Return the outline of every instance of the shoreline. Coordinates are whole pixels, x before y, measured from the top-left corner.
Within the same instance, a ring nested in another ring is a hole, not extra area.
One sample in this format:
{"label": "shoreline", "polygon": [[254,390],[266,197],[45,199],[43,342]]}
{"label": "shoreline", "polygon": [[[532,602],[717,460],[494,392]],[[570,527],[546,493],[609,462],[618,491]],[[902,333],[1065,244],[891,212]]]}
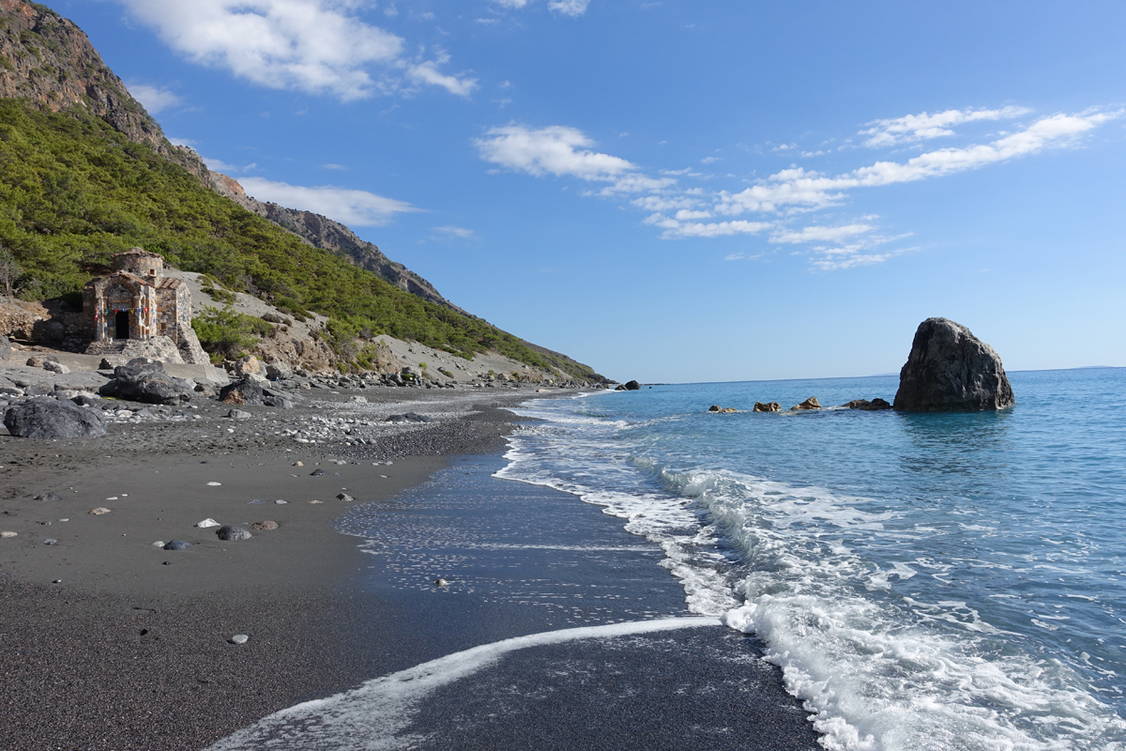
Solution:
{"label": "shoreline", "polygon": [[[372,662],[352,654],[352,648],[380,635],[379,600],[353,585],[366,560],[355,539],[337,531],[336,521],[356,505],[385,500],[421,483],[459,454],[498,453],[517,418],[501,408],[537,396],[536,392],[451,394],[367,389],[368,404],[323,401],[289,410],[254,409],[248,421],[224,419],[225,405],[201,404],[202,420],[189,423],[152,422],[112,427],[106,437],[89,442],[0,439],[0,530],[18,533],[0,540],[0,593],[6,605],[0,628],[0,712],[5,716],[4,749],[118,749],[201,748],[278,709],[347,688],[371,677]],[[349,415],[381,433],[367,445],[351,445],[337,425],[335,440],[300,445],[282,431]],[[276,520],[278,530],[252,530],[253,539],[228,543],[193,525],[207,517],[229,525]],[[383,413],[405,406],[435,416],[435,422],[405,429],[380,423]],[[193,543],[186,551],[166,551],[152,545],[175,538]],[[236,633],[251,637],[245,645],[228,643]],[[339,492],[351,495],[355,502],[337,500]]]}

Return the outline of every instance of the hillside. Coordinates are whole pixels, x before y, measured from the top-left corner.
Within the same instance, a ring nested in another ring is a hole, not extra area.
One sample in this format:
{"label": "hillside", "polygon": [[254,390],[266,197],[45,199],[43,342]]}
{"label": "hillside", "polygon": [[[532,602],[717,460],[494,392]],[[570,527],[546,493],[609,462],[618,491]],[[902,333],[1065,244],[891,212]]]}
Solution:
{"label": "hillside", "polygon": [[339,355],[341,367],[360,367],[372,338],[384,334],[465,356],[492,350],[530,366],[553,370],[584,380],[598,378],[591,369],[559,354],[528,343],[456,308],[428,282],[390,259],[342,225],[319,215],[254,201],[231,179],[208,170],[191,150],[170,145],[156,123],[101,60],[80,29],[43,6],[18,0],[0,0],[0,247],[11,253],[23,274],[14,282],[25,299],[70,296],[116,252],[135,245],[163,254],[174,267],[210,275],[230,290],[253,294],[300,319],[313,311],[329,318],[321,335]]}

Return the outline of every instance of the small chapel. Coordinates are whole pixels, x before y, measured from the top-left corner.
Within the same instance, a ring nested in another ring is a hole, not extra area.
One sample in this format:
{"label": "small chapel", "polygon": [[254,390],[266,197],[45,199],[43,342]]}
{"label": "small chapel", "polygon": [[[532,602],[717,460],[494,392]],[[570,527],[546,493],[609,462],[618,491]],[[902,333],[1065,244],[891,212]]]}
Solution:
{"label": "small chapel", "polygon": [[85,314],[92,325],[93,341],[87,350],[89,354],[122,353],[202,365],[209,362],[191,326],[192,307],[191,292],[184,280],[164,276],[164,260],[160,255],[136,247],[112,257],[112,273],[93,279],[83,289],[83,306]]}

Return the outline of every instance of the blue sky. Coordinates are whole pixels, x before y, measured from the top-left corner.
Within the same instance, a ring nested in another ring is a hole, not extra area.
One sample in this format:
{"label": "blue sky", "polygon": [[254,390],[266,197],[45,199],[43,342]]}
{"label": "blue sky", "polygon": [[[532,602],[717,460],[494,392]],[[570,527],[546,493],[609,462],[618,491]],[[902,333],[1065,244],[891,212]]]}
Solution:
{"label": "blue sky", "polygon": [[1126,363],[1126,189],[1126,56],[1121,43],[1126,7],[1122,2],[770,3],[700,0],[192,0],[50,0],[48,4],[77,23],[173,138],[187,143],[259,198],[332,215],[429,279],[452,301],[508,330],[575,357],[614,377],[680,381],[860,375],[898,371],[919,320],[934,314],[962,321],[1001,353],[1009,370]]}

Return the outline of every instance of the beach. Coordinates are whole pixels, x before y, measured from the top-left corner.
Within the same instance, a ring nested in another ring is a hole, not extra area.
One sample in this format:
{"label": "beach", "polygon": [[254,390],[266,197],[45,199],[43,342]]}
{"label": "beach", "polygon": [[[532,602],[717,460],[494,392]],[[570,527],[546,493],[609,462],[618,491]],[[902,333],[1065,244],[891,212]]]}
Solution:
{"label": "beach", "polygon": [[[5,606],[0,625],[0,701],[5,749],[201,749],[285,707],[346,691],[375,678],[489,642],[568,627],[689,615],[680,586],[657,565],[660,557],[595,509],[566,494],[490,477],[506,463],[499,457],[517,417],[503,408],[542,395],[529,390],[498,393],[366,389],[359,404],[349,392],[325,393],[291,410],[248,408],[251,418],[233,421],[222,404],[199,402],[200,420],[112,425],[106,437],[88,442],[2,439],[0,528],[18,534],[0,541],[0,580]],[[421,719],[438,748],[521,747],[525,742],[547,747],[615,748],[650,724],[643,715],[664,716],[685,733],[694,728],[692,703],[677,702],[671,715],[665,689],[645,697],[621,667],[607,672],[600,694],[566,691],[531,717],[503,716],[469,738],[442,727],[450,717]],[[816,738],[797,702],[783,693],[778,671],[755,658],[755,646],[745,658],[760,665],[750,678],[741,662],[710,670],[718,689],[727,670],[730,707],[752,696],[729,738],[739,748],[759,737],[763,748],[813,748]],[[639,651],[619,653],[618,660],[653,670],[648,648],[660,647],[669,665],[700,666],[701,648],[675,647],[688,639],[746,639],[718,627],[701,633],[637,636]],[[457,544],[475,549],[492,585],[469,588],[474,566],[461,550],[451,564],[448,533],[418,534],[391,522],[414,514],[456,534]],[[473,514],[425,504],[453,480],[474,506]],[[213,529],[193,526],[206,519],[249,528],[250,540],[220,542]],[[352,421],[371,429],[320,431],[316,443],[297,443],[318,420]],[[569,545],[527,545],[529,529],[567,529]],[[598,669],[613,662],[589,655],[590,643],[551,647]],[[538,669],[507,660],[505,670],[550,692]],[[434,422],[385,426],[385,417],[409,410],[431,416]],[[571,609],[563,611],[543,586],[567,589]],[[616,694],[630,713],[605,715],[605,700]],[[164,550],[153,543],[176,539],[192,544],[183,551]],[[252,524],[274,520],[278,529],[255,529]],[[447,587],[434,587],[438,575],[452,580]],[[663,747],[658,732],[645,746]],[[489,695],[469,687],[465,696]]]}

